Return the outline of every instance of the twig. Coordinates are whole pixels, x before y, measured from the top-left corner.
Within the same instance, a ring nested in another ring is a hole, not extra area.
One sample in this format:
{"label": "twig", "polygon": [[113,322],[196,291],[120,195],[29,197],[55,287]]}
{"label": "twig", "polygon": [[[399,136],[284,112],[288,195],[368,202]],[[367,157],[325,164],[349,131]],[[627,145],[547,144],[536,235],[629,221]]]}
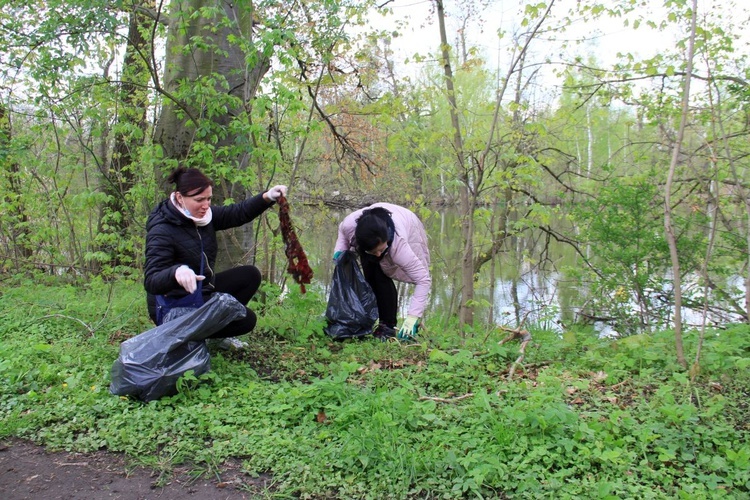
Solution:
{"label": "twig", "polygon": [[508,336],[499,342],[500,345],[504,344],[510,341],[515,339],[519,339],[523,342],[527,342],[533,339],[530,334],[527,330],[519,329],[513,329],[500,325],[499,324],[498,328],[503,331],[511,333]]}
{"label": "twig", "polygon": [[510,379],[513,377],[516,367],[523,361],[525,354],[525,349],[529,341],[530,340],[522,341],[519,351],[521,353],[510,368],[507,378]]}
{"label": "twig", "polygon": [[609,389],[615,389],[619,388],[629,382],[629,379],[626,379],[622,381],[609,387]]}
{"label": "twig", "polygon": [[521,344],[519,350],[520,355],[518,357],[511,366],[507,378],[511,379],[515,373],[516,367],[524,360],[526,345],[532,340],[532,336],[527,330],[517,329],[513,329],[500,325],[499,328],[504,331],[509,332],[508,336],[499,342],[500,345],[504,344],[512,340],[517,339],[521,340]]}
{"label": "twig", "polygon": [[433,401],[443,403],[454,403],[467,398],[473,397],[473,393],[468,393],[463,395],[452,398],[446,398],[427,396],[422,396],[418,398],[421,402],[426,400]]}
{"label": "twig", "polygon": [[[524,315],[524,316],[521,320],[518,325],[518,329],[510,329],[499,324],[498,327],[500,330],[512,332],[525,332],[525,330],[521,330],[521,328],[525,323],[528,317],[532,311],[528,310]],[[486,343],[492,331],[491,329],[485,337],[483,343]],[[509,340],[505,339],[501,344]]]}
{"label": "twig", "polygon": [[84,326],[88,332],[93,338],[95,330],[87,324],[81,320],[77,318],[60,314],[52,314],[50,315],[43,316],[37,319],[41,320],[54,317],[59,317],[72,320],[77,322]]}

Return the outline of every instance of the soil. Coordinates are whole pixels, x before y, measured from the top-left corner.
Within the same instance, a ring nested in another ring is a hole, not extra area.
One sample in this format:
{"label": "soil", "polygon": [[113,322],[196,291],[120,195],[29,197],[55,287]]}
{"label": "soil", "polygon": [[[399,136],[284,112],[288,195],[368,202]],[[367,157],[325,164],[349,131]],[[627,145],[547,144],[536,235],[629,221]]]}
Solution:
{"label": "soil", "polygon": [[101,451],[90,453],[48,452],[42,447],[26,441],[15,439],[0,441],[0,496],[4,500],[38,499],[51,500],[98,500],[106,498],[128,500],[154,499],[167,500],[187,499],[200,500],[256,498],[273,483],[270,477],[251,477],[242,472],[240,460],[223,464],[220,474],[209,477],[202,476],[197,479],[189,473],[190,468],[174,469],[167,477],[154,470],[135,466],[123,455]]}

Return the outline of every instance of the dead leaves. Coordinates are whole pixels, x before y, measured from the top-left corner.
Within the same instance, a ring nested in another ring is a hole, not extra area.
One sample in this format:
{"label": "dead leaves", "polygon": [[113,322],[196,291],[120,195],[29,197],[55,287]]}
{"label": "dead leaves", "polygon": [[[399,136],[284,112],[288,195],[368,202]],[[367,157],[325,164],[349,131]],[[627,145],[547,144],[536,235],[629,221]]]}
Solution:
{"label": "dead leaves", "polygon": [[424,361],[420,360],[400,359],[387,359],[379,361],[370,360],[368,364],[360,366],[357,370],[358,375],[363,375],[381,370],[396,370],[408,367],[413,367],[422,368],[424,365]]}
{"label": "dead leaves", "polygon": [[379,371],[381,368],[381,364],[371,360],[367,366],[362,366],[356,371],[361,375],[362,375],[369,372]]}

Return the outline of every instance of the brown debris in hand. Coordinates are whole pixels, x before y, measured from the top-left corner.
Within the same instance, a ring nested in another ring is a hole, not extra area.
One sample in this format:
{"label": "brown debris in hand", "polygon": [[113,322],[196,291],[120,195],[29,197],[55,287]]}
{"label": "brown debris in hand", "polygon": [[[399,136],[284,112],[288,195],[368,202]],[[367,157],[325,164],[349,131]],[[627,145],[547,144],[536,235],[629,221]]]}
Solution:
{"label": "brown debris in hand", "polygon": [[306,292],[305,285],[310,283],[313,276],[313,272],[309,265],[306,255],[296,235],[289,213],[289,205],[285,197],[282,194],[277,200],[279,211],[280,226],[283,240],[285,244],[285,253],[288,261],[287,272],[290,273],[295,281],[300,284],[302,293]]}

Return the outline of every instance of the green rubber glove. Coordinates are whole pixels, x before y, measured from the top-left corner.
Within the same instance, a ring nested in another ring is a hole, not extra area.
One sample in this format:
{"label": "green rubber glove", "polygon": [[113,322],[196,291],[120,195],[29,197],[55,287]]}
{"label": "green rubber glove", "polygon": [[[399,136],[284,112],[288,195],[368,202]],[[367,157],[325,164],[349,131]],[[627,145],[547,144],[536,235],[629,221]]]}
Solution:
{"label": "green rubber glove", "polygon": [[340,258],[339,257],[344,253],[341,251],[336,251],[333,256],[333,260],[336,261]]}
{"label": "green rubber glove", "polygon": [[398,340],[415,340],[417,336],[420,318],[409,314],[403,322],[401,327],[398,332],[397,336]]}

